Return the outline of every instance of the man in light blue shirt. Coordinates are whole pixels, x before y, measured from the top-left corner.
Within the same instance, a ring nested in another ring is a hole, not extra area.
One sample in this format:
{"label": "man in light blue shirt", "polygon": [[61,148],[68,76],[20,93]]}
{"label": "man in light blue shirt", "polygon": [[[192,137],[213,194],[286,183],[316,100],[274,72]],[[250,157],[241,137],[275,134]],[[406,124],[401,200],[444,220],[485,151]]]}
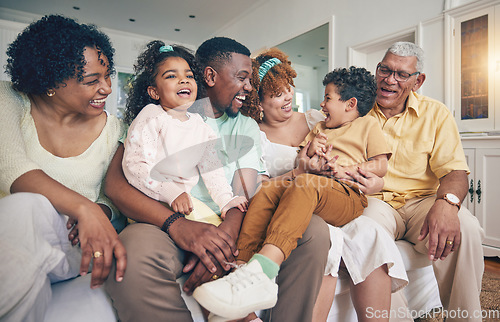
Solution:
{"label": "man in light blue shirt", "polygon": [[[192,316],[182,297],[176,280],[186,273],[191,272],[182,289],[189,294],[201,284],[224,275],[231,267],[227,262],[233,262],[237,253],[236,242],[244,215],[238,208],[229,209],[220,226],[187,220],[184,216],[173,212],[158,202],[147,197],[129,185],[120,173],[112,168],[108,172],[107,183],[120,192],[109,196],[123,213],[138,222],[125,228],[120,237],[127,250],[127,270],[125,278],[119,283],[110,279],[106,283],[106,288],[121,321],[158,321],[167,319],[173,321],[192,321]],[[226,37],[217,37],[206,41],[197,49],[196,58],[202,70],[203,89],[211,104],[203,104],[208,123],[219,136],[217,152],[223,164],[226,177],[233,189],[234,194],[251,198],[256,190],[259,173],[265,171],[261,157],[259,126],[255,121],[238,113],[251,89],[252,65],[249,49],[237,42]],[[275,321],[311,321],[312,312],[322,279],[330,242],[328,229],[325,223],[320,219],[313,220],[292,254],[282,266],[277,281],[279,288],[279,300],[268,316]],[[211,201],[204,185],[200,183],[190,191],[193,196],[211,206]],[[124,150],[120,146],[118,154]]]}

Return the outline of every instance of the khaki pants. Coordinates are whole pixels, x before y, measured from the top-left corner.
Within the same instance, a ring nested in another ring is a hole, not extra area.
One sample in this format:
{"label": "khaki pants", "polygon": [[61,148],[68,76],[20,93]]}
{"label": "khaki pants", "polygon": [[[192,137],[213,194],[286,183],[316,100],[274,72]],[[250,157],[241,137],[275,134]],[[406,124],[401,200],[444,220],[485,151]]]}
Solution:
{"label": "khaki pants", "polygon": [[[106,290],[110,296],[121,322],[132,321],[192,321],[191,314],[181,296],[180,286],[176,281],[182,274],[185,252],[181,249],[162,231],[158,227],[148,224],[136,223],[126,227],[119,236],[127,249],[127,268],[123,281],[118,283],[114,278],[108,278],[105,285]],[[266,320],[279,321],[311,321],[314,304],[319,291],[326,263],[330,242],[329,232],[327,226],[322,219],[314,215],[303,237],[298,242],[297,248],[281,267],[280,272],[276,280],[279,286],[278,303],[275,307],[267,312]],[[109,276],[115,276],[114,267]]]}
{"label": "khaki pants", "polygon": [[303,174],[298,176],[293,180],[271,180],[263,183],[261,190],[254,197],[244,220],[238,241],[238,248],[240,252],[238,259],[248,261],[253,254],[259,251],[263,244],[273,244],[282,250],[286,260],[306,229],[313,213],[317,215],[329,224],[336,226],[342,226],[361,215],[368,202],[365,196],[356,192],[350,187],[331,178],[310,174]]}
{"label": "khaki pants", "polygon": [[[476,218],[463,206],[458,213],[461,232],[461,243],[458,249],[447,256],[445,260],[437,260],[432,263],[438,284],[441,299],[444,309],[453,312],[448,316],[455,316],[458,311],[467,311],[468,319],[458,319],[448,318],[447,321],[481,321],[481,318],[473,319],[472,315],[480,313],[481,308],[479,297],[481,288],[482,276],[484,269],[484,263],[483,252],[481,244],[484,238],[484,232]],[[428,236],[422,241],[418,241],[419,234],[426,216],[435,201],[436,195],[427,197],[409,199],[403,207],[395,209],[379,199],[369,198],[369,204],[364,213],[367,216],[375,220],[380,224],[397,240],[404,239],[414,244],[414,249],[423,254],[428,254]]]}

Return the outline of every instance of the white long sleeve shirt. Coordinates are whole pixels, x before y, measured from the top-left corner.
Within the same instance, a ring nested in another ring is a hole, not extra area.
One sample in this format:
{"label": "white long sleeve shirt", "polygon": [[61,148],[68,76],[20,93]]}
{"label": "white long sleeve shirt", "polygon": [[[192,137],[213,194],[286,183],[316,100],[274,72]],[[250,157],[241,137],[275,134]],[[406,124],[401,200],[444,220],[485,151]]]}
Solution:
{"label": "white long sleeve shirt", "polygon": [[129,183],[150,197],[170,204],[183,192],[189,193],[197,183],[200,174],[212,198],[221,210],[233,197],[232,189],[225,177],[222,165],[216,154],[215,146],[217,137],[213,131],[198,114],[188,113],[188,120],[182,121],[173,118],[158,105],[148,104],[138,115],[130,126],[125,144],[125,152],[122,165],[126,177]]}

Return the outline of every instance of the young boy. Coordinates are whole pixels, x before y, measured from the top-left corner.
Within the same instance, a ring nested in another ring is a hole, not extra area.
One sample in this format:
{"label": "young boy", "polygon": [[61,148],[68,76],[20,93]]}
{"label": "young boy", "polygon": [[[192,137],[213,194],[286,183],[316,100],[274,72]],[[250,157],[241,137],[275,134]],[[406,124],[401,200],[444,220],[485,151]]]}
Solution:
{"label": "young boy", "polygon": [[254,196],[244,220],[238,241],[239,261],[249,261],[224,278],[204,284],[197,288],[193,295],[199,303],[214,314],[230,319],[239,319],[256,310],[272,308],[276,304],[278,286],[273,280],[277,275],[281,264],[290,254],[306,229],[313,213],[321,217],[328,223],[335,226],[341,226],[361,215],[367,204],[366,198],[356,186],[349,185],[340,179],[350,179],[349,172],[355,173],[358,168],[371,171],[381,177],[385,175],[387,168],[387,162],[390,153],[379,125],[372,117],[363,117],[374,105],[376,94],[376,84],[373,76],[363,68],[350,67],[335,70],[326,75],[323,81],[325,88],[325,96],[321,106],[326,117],[324,121],[319,122],[300,145],[309,158],[315,157],[324,158],[322,169],[330,170],[331,177],[307,173],[301,164],[292,171],[292,178],[272,180],[263,183],[261,190]]}

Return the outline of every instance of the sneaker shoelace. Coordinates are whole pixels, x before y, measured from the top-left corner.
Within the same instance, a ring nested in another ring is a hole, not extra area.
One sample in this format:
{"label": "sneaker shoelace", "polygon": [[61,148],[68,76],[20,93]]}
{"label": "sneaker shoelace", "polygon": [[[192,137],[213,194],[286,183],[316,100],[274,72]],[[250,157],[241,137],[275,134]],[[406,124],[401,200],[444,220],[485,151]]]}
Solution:
{"label": "sneaker shoelace", "polygon": [[252,285],[253,284],[262,280],[262,275],[249,271],[246,264],[237,265],[233,263],[227,263],[237,269],[231,273],[223,278],[237,291],[238,291]]}

